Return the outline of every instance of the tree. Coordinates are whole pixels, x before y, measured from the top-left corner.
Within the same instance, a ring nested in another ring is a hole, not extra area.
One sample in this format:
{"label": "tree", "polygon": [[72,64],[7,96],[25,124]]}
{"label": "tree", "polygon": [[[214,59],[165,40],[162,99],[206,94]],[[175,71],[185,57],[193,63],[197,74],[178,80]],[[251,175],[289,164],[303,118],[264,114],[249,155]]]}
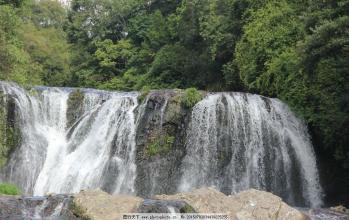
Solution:
{"label": "tree", "polygon": [[274,1],[268,3],[263,7],[251,13],[250,22],[244,26],[244,34],[242,38],[236,46],[236,62],[240,71],[240,75],[242,80],[250,89],[259,91],[265,94],[274,95],[276,94],[275,87],[275,78],[279,75],[287,75],[281,77],[286,78],[288,73],[283,72],[279,72],[274,75],[272,71],[268,71],[268,67],[273,62],[272,60],[284,51],[293,46],[303,37],[303,32],[302,23],[296,10],[290,4],[285,1],[273,2]]}

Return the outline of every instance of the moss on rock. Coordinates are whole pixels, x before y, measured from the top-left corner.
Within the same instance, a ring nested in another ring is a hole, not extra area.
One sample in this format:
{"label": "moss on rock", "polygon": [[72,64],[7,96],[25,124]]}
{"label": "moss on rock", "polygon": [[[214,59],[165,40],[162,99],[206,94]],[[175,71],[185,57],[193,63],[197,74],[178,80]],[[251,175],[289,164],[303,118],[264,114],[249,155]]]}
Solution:
{"label": "moss on rock", "polygon": [[178,124],[179,123],[181,118],[185,112],[183,111],[181,103],[182,96],[183,94],[179,92],[178,93],[169,99],[165,113],[165,122],[174,124]]}
{"label": "moss on rock", "polygon": [[2,168],[7,162],[11,154],[15,148],[19,145],[21,137],[19,128],[16,119],[15,104],[13,100],[8,96],[0,91],[0,168]]}
{"label": "moss on rock", "polygon": [[146,152],[148,156],[152,156],[160,154],[167,154],[171,149],[175,139],[174,136],[167,135],[163,136],[160,136],[158,135],[154,138],[153,138],[149,144],[146,149]]}
{"label": "moss on rock", "polygon": [[187,204],[180,209],[180,213],[195,213],[195,212],[194,208]]}
{"label": "moss on rock", "polygon": [[78,89],[70,93],[67,103],[68,106],[67,111],[67,127],[71,127],[76,121],[83,113],[83,109],[84,93],[79,89]]}
{"label": "moss on rock", "polygon": [[70,202],[72,203],[70,204],[69,209],[73,214],[76,220],[91,220],[91,218],[85,214],[86,210],[84,210],[78,205],[74,202]]}

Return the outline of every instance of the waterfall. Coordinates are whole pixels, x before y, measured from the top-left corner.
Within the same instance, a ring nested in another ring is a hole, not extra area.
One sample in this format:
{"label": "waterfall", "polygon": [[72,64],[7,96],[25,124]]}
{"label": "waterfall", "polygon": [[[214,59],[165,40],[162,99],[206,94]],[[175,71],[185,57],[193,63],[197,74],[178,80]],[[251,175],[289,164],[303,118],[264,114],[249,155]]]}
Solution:
{"label": "waterfall", "polygon": [[[11,155],[5,167],[0,169],[0,180],[17,184],[26,195],[44,195],[48,193],[74,193],[84,189],[100,188],[112,194],[133,194],[151,196],[156,193],[170,193],[190,190],[205,186],[212,186],[227,194],[233,194],[249,188],[256,188],[272,192],[280,196],[289,203],[301,206],[322,206],[322,192],[319,182],[315,156],[305,124],[293,114],[287,106],[278,100],[245,93],[210,93],[190,110],[185,110],[178,106],[178,93],[174,91],[157,91],[147,96],[140,106],[137,101],[138,93],[130,92],[112,92],[90,89],[35,87],[28,91],[13,83],[0,81],[0,91],[14,100],[16,107],[16,114],[21,134],[20,144]],[[175,138],[169,151],[158,155],[150,155],[145,153],[148,137],[166,137],[168,131],[175,132],[170,135]],[[181,118],[180,122],[168,121],[172,118]],[[81,100],[72,100],[77,93]]]}
{"label": "waterfall", "polygon": [[135,127],[133,110],[137,105],[136,93],[111,93],[94,90],[83,90],[84,96],[82,114],[71,127],[67,127],[67,103],[70,94],[76,90],[72,89],[39,87],[34,90],[33,94],[13,84],[1,83],[2,91],[13,96],[16,102],[21,121],[22,144],[13,155],[6,169],[7,180],[18,184],[26,194],[42,195],[46,193],[68,193],[77,192],[83,189],[96,188],[100,187],[111,193],[123,193],[132,194],[134,190],[133,185],[136,167],[134,163],[135,139]]}
{"label": "waterfall", "polygon": [[322,200],[314,152],[305,126],[301,120],[297,119],[287,106],[278,100],[265,98],[261,96],[239,93],[221,93],[210,95],[195,106],[193,110],[190,127],[188,132],[186,148],[187,153],[183,161],[182,167],[183,175],[179,187],[179,191],[185,191],[202,186],[212,186],[228,194],[232,194],[250,188],[255,188],[270,191],[281,196],[293,205],[302,201],[308,206],[320,206]]}

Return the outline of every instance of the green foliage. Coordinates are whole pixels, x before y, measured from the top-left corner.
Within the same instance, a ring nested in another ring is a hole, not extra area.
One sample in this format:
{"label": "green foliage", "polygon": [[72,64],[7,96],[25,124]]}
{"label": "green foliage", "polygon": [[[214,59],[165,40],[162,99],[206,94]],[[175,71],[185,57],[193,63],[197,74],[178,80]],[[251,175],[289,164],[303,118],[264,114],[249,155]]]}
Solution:
{"label": "green foliage", "polygon": [[125,68],[128,61],[131,57],[133,52],[132,51],[132,46],[129,40],[122,40],[118,41],[115,45],[110,39],[108,39],[101,42],[97,42],[96,45],[98,49],[95,53],[96,58],[99,62],[99,66],[109,73],[110,75],[115,74],[122,73]]}
{"label": "green foliage", "polygon": [[146,154],[149,156],[153,156],[161,154],[166,154],[170,151],[175,139],[174,136],[166,135],[162,136],[158,136],[152,139],[146,149]]}
{"label": "green foliage", "polygon": [[180,213],[195,213],[195,212],[194,208],[187,204],[183,207],[181,208],[180,209]]}
{"label": "green foliage", "polygon": [[32,84],[41,82],[38,75],[35,71],[38,69],[36,64],[31,62],[29,54],[24,50],[23,45],[19,38],[19,34],[18,31],[21,26],[22,22],[20,18],[17,10],[10,5],[0,5],[0,79],[5,80],[11,80],[16,81],[21,84]]}
{"label": "green foliage", "polygon": [[138,103],[142,103],[148,95],[150,92],[150,87],[145,86],[145,87],[142,88],[141,93],[138,97]]}
{"label": "green foliage", "polygon": [[187,108],[191,108],[195,106],[195,104],[202,100],[203,96],[202,96],[201,92],[194,88],[189,88],[185,90],[184,94],[181,99],[181,102],[183,106]]}
{"label": "green foliage", "polygon": [[[249,3],[234,0],[216,1],[176,1],[148,2],[139,0],[127,1],[89,1],[73,0],[68,15],[67,33],[69,41],[73,44],[72,75],[70,84],[76,86],[85,86],[109,89],[120,89],[133,90],[148,86],[153,89],[164,88],[179,88],[196,87],[207,90],[212,82],[221,90],[230,86],[234,88],[241,88],[241,81],[236,79],[237,73],[230,68],[223,67],[226,62],[233,60],[234,46],[242,32],[242,17]],[[206,13],[211,13],[209,18]]]}
{"label": "green foliage", "polygon": [[91,218],[87,215],[85,211],[73,201],[72,201],[69,207],[69,209],[73,214],[76,218],[73,219],[80,220],[91,220]]}
{"label": "green foliage", "polygon": [[192,80],[194,81],[196,77],[199,77],[194,73],[197,71],[205,68],[207,63],[203,62],[201,64],[201,60],[193,60],[194,54],[181,45],[177,44],[175,45],[167,45],[162,48],[156,55],[149,71],[150,74],[154,81],[156,81],[160,88],[183,88],[187,87]]}
{"label": "green foliage", "polygon": [[69,64],[70,60],[69,45],[65,41],[65,35],[63,31],[59,31],[53,27],[41,28],[35,27],[33,23],[28,23],[23,25],[21,32],[21,39],[23,39],[24,44],[24,48],[30,55],[32,62],[36,63],[39,67],[38,72],[42,81],[47,85],[56,86],[60,86],[64,85],[69,78],[68,74],[69,72]]}
{"label": "green foliage", "polygon": [[[268,3],[263,7],[255,11],[251,12],[250,17],[251,21],[244,27],[244,34],[236,48],[236,62],[239,69],[241,78],[245,85],[252,89],[265,93],[274,94],[273,87],[273,80],[275,76],[271,75],[267,68],[273,58],[277,56],[289,47],[295,45],[297,41],[302,38],[302,24],[296,11],[290,4],[283,0],[283,1],[274,2],[274,1]],[[288,74],[283,72],[278,74]]]}
{"label": "green foliage", "polygon": [[49,27],[54,28],[58,30],[63,29],[64,25],[66,21],[67,14],[65,9],[62,6],[59,1],[51,0],[40,0],[40,2],[39,3],[35,2],[31,2],[31,4],[29,5],[31,21],[36,27],[47,28]]}
{"label": "green foliage", "polygon": [[12,184],[4,183],[0,183],[0,194],[9,195],[20,195],[21,193],[20,189],[16,188],[18,187]]}
{"label": "green foliage", "polygon": [[314,1],[311,5],[311,12],[302,10],[302,6],[295,1],[280,1],[278,2],[269,2],[261,8],[249,12],[249,21],[244,28],[244,33],[236,48],[235,62],[239,70],[242,81],[250,90],[272,96],[277,96],[285,101],[301,116],[307,121],[310,126],[314,144],[320,151],[329,153],[345,167],[349,167],[348,112],[348,99],[347,95],[349,92],[348,61],[349,35],[349,16],[341,9],[349,7],[348,1]]}
{"label": "green foliage", "polygon": [[46,0],[38,2],[29,0],[25,3],[15,4],[16,8],[11,4],[0,5],[0,79],[15,81],[21,84],[39,84],[44,83],[48,85],[64,85],[68,79],[69,61],[69,48],[65,38],[65,34],[63,31],[63,21],[65,18],[65,12],[59,3]]}

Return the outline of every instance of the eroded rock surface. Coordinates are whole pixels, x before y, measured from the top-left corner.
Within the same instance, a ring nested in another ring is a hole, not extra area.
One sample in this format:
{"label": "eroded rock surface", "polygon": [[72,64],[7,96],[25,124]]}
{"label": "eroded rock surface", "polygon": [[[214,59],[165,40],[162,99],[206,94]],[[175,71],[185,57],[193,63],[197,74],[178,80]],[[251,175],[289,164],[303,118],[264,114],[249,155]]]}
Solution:
{"label": "eroded rock surface", "polygon": [[122,213],[129,213],[136,212],[138,207],[143,200],[138,197],[122,195],[113,196],[103,191],[99,190],[95,190],[93,191],[83,191],[79,193],[74,196],[73,205],[73,212],[80,217],[88,219],[97,220],[117,220],[122,219]]}
{"label": "eroded rock surface", "polygon": [[300,220],[305,219],[304,215],[297,210],[291,207],[284,203],[280,197],[276,196],[271,193],[257,190],[253,189],[249,189],[251,190],[244,191],[232,197],[236,201],[242,205],[240,209],[236,213],[237,219],[241,220],[248,219],[268,219],[291,220]]}
{"label": "eroded rock surface", "polygon": [[175,193],[181,177],[180,169],[178,169],[185,154],[185,148],[186,132],[190,115],[190,111],[181,105],[181,92],[176,90],[163,90],[161,91],[152,91],[138,108],[138,115],[136,137],[136,154],[137,176],[135,180],[135,186],[137,195],[143,197],[149,197],[158,194],[166,193],[167,194]]}
{"label": "eroded rock surface", "polygon": [[300,220],[305,219],[304,215],[300,212],[284,203],[281,198],[270,193],[252,189],[242,192],[234,196],[228,196],[212,188],[201,188],[188,193],[181,193],[173,195],[159,195],[154,198],[165,200],[184,200],[196,210],[200,213],[225,213],[229,214],[230,219],[243,220]]}

